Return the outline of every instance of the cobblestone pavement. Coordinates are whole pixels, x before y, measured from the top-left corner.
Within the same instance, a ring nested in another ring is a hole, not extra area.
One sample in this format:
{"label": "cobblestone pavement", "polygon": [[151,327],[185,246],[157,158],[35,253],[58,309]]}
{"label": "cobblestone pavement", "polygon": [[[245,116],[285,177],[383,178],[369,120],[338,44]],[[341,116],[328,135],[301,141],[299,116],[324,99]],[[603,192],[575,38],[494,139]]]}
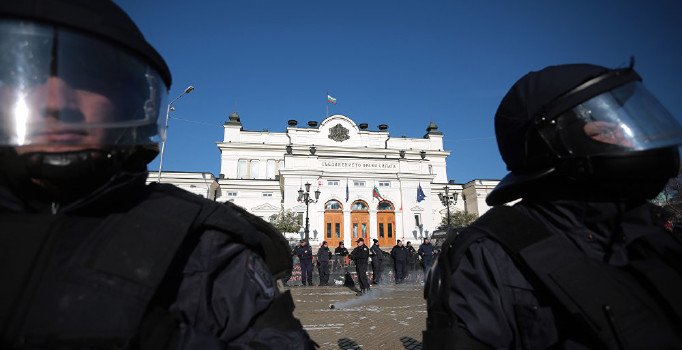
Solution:
{"label": "cobblestone pavement", "polygon": [[[319,344],[322,349],[421,349],[421,332],[425,329],[426,305],[422,295],[423,285],[373,285],[371,292],[360,297],[346,287],[340,286],[290,287],[296,306],[295,315],[299,318],[313,340]],[[336,309],[330,309],[330,304],[334,304]]]}

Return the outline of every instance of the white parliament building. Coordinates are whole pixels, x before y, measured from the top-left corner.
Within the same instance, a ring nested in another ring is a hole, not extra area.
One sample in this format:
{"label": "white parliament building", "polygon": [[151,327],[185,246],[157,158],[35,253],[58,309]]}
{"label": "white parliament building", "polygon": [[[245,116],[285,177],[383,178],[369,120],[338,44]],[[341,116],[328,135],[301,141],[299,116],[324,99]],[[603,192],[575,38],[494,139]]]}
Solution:
{"label": "white parliament building", "polygon": [[[371,130],[366,123],[357,124],[345,115],[332,115],[320,122],[312,121],[303,126],[290,119],[285,132],[251,131],[244,129],[238,113],[232,113],[225,124],[223,141],[217,143],[221,156],[220,175],[216,178],[212,173],[190,172],[162,172],[161,182],[170,183],[207,198],[221,202],[230,201],[266,220],[283,209],[297,213],[301,219],[301,231],[287,234],[290,239],[303,237],[306,213],[308,208],[310,244],[316,246],[325,239],[333,248],[343,241],[347,247],[353,247],[357,238],[362,237],[367,241],[376,238],[382,247],[393,247],[397,239],[418,243],[422,238],[430,236],[440,225],[448,210],[439,197],[447,185],[451,202],[450,211],[464,211],[480,215],[489,209],[484,199],[499,181],[493,180],[474,180],[461,184],[447,180],[446,160],[450,152],[443,148],[443,136],[435,123],[429,123],[424,136],[415,138],[390,136],[387,124],[378,125],[377,130]],[[304,191],[309,183],[309,198],[314,201],[307,206],[300,199],[299,191]],[[422,188],[425,198],[418,202],[418,186]],[[149,181],[156,181],[158,177],[151,175]],[[318,199],[314,202],[316,190],[320,192]],[[379,195],[373,195],[375,186]]]}

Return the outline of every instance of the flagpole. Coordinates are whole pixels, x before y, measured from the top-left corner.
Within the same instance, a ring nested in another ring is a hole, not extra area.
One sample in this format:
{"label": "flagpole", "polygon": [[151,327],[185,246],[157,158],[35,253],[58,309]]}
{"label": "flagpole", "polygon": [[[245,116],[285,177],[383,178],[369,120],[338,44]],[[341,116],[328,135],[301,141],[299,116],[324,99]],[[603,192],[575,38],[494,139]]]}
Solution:
{"label": "flagpole", "polygon": [[329,93],[328,91],[326,92],[327,96],[325,98],[325,107],[326,105],[325,120],[329,115],[329,103],[328,96],[329,98]]}

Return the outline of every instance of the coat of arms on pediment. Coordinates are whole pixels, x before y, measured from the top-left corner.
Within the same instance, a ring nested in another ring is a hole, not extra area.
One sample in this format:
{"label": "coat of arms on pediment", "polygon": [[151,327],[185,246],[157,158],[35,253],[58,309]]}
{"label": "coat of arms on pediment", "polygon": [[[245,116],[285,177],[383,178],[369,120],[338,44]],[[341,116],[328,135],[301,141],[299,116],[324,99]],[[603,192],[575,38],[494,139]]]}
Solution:
{"label": "coat of arms on pediment", "polygon": [[331,128],[330,129],[328,137],[329,138],[338,142],[342,142],[350,138],[349,135],[349,130],[341,125],[342,124],[338,124]]}

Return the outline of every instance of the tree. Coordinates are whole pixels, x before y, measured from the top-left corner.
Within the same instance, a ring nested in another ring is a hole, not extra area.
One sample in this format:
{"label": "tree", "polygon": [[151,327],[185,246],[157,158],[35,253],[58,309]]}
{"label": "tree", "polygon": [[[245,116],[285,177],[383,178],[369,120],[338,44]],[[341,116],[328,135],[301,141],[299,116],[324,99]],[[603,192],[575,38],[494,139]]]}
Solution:
{"label": "tree", "polygon": [[[456,210],[451,212],[450,213],[450,227],[462,227],[467,226],[478,218],[476,214]],[[442,226],[446,227],[448,222],[447,218],[447,214],[443,217],[441,222]]]}
{"label": "tree", "polygon": [[290,210],[286,210],[282,207],[278,213],[273,215],[269,219],[270,223],[282,233],[289,232],[299,232],[301,225],[300,219],[298,214],[293,212]]}

